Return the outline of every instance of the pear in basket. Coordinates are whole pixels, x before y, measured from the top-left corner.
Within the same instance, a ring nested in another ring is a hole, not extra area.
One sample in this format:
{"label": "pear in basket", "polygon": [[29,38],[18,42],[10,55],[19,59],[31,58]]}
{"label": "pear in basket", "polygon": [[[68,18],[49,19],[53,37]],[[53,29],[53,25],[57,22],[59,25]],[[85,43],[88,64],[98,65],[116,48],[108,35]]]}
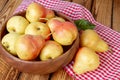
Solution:
{"label": "pear in basket", "polygon": [[48,26],[50,29],[52,33],[53,39],[62,45],[66,45],[64,46],[68,45],[71,45],[76,38],[78,33],[76,26],[72,23],[67,21],[65,21],[58,19],[60,20],[53,18],[51,19],[47,22]]}

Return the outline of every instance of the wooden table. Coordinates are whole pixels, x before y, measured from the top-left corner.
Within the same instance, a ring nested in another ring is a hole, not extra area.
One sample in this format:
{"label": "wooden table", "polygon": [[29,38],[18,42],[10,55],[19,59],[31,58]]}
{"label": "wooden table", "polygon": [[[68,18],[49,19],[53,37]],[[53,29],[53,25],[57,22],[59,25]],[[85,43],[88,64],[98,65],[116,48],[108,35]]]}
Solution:
{"label": "wooden table", "polygon": [[[84,6],[90,11],[91,11],[91,12],[96,20],[104,25],[109,27],[113,29],[118,32],[120,32],[120,7],[119,3],[120,5],[120,0],[65,0],[67,1],[74,2]],[[1,54],[0,57],[0,80],[75,80],[69,76],[63,69],[61,69],[53,73],[44,75],[35,74],[31,74],[20,72],[9,65],[1,58]],[[22,0],[0,0],[0,27],[6,19],[12,14],[16,7],[20,4]]]}

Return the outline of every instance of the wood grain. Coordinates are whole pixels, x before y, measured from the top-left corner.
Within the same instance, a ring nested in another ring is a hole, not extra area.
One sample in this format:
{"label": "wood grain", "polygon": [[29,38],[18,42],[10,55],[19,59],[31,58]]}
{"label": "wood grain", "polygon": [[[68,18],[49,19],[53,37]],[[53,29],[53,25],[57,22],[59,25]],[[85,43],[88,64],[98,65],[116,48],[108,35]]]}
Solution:
{"label": "wood grain", "polygon": [[74,2],[78,4],[82,5],[87,8],[87,9],[91,11],[91,8],[93,0],[72,0],[72,2]]}
{"label": "wood grain", "polygon": [[2,11],[4,7],[8,1],[9,0],[0,0],[0,11]]}
{"label": "wood grain", "polygon": [[34,74],[22,73],[20,74],[22,75],[20,75],[18,80],[48,80],[49,78],[49,74],[44,75]]}
{"label": "wood grain", "polygon": [[63,69],[61,69],[59,70],[52,75],[51,80],[75,80],[69,76]]}
{"label": "wood grain", "polygon": [[112,16],[111,18],[112,12],[112,0],[94,0],[92,8],[92,13],[94,17],[96,20],[97,21],[104,25],[109,26],[107,27],[111,27],[111,20]]}
{"label": "wood grain", "polygon": [[18,77],[20,72],[17,70],[13,68],[9,65],[1,58],[0,59],[0,80],[16,80]]}
{"label": "wood grain", "polygon": [[[13,68],[9,65],[2,59],[1,54],[0,56],[0,80],[17,80],[18,74],[19,76],[19,71],[17,71],[17,70]],[[1,6],[2,10],[0,13],[0,26],[7,20],[10,15],[12,15],[12,14],[15,9],[21,2],[20,0],[18,1],[14,0],[10,1],[11,0],[7,1],[5,4],[5,1],[2,7]]]}
{"label": "wood grain", "polygon": [[112,28],[118,32],[120,32],[120,0],[114,0],[113,5],[113,21]]}
{"label": "wood grain", "polygon": [[0,13],[0,19],[1,17],[0,22],[0,26],[3,25],[6,20],[12,15],[15,10],[20,4],[22,0],[17,0],[19,1],[13,0],[8,0],[8,2],[6,2],[6,4]]}

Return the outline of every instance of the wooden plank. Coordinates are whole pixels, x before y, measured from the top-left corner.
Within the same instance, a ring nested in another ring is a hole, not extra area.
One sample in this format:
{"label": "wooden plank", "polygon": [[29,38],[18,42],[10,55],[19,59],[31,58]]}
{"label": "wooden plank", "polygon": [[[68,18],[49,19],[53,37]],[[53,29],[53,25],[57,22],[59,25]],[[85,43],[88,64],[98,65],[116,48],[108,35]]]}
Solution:
{"label": "wooden plank", "polygon": [[20,77],[19,75],[19,80],[48,80],[49,78],[49,74],[43,75],[35,74],[25,73],[21,73]]}
{"label": "wooden plank", "polygon": [[0,12],[6,4],[8,0],[0,0]]}
{"label": "wooden plank", "polygon": [[74,2],[84,6],[85,7],[89,10],[91,11],[91,8],[93,0],[72,0],[72,2]]}
{"label": "wooden plank", "polygon": [[111,27],[111,20],[112,16],[111,18],[112,12],[112,0],[94,0],[93,6],[92,9],[92,13],[95,19],[102,24],[107,26],[110,27]]}
{"label": "wooden plank", "polygon": [[117,31],[120,32],[120,0],[112,0],[114,1],[113,4],[114,2],[113,7],[113,23],[112,28]]}
{"label": "wooden plank", "polygon": [[15,69],[9,65],[1,58],[0,59],[0,80],[16,80],[17,79],[19,75],[19,71]]}
{"label": "wooden plank", "polygon": [[[9,65],[2,59],[1,54],[0,56],[0,80],[17,80],[17,79],[19,75],[19,71],[15,69]],[[19,4],[20,3],[22,2],[20,0],[18,1],[14,0],[10,0],[6,3],[5,4],[4,8],[2,8],[2,11],[0,13],[0,25],[1,25],[7,20],[10,15],[12,15],[12,14],[15,9]]]}
{"label": "wooden plank", "polygon": [[53,74],[55,75],[52,75],[51,80],[75,80],[67,74],[63,69],[61,69],[59,70],[58,71]]}

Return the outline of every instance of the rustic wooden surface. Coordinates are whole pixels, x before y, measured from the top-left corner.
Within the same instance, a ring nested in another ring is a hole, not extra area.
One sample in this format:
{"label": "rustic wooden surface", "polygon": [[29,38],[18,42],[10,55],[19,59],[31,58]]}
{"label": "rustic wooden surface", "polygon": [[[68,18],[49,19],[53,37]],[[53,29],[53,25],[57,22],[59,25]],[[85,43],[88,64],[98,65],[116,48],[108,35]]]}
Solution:
{"label": "rustic wooden surface", "polygon": [[[102,24],[113,29],[118,32],[120,32],[120,14],[119,16],[120,10],[120,0],[65,0],[67,1],[74,2],[84,6],[85,7],[90,11],[91,11],[91,12],[96,20]],[[1,54],[0,57],[0,80],[75,80],[69,76],[63,69],[61,69],[53,73],[44,75],[35,74],[31,74],[20,72],[9,65],[1,58]],[[16,7],[20,4],[22,0],[0,0],[0,27],[4,22],[5,21],[6,21],[9,16],[12,15],[12,14]]]}

